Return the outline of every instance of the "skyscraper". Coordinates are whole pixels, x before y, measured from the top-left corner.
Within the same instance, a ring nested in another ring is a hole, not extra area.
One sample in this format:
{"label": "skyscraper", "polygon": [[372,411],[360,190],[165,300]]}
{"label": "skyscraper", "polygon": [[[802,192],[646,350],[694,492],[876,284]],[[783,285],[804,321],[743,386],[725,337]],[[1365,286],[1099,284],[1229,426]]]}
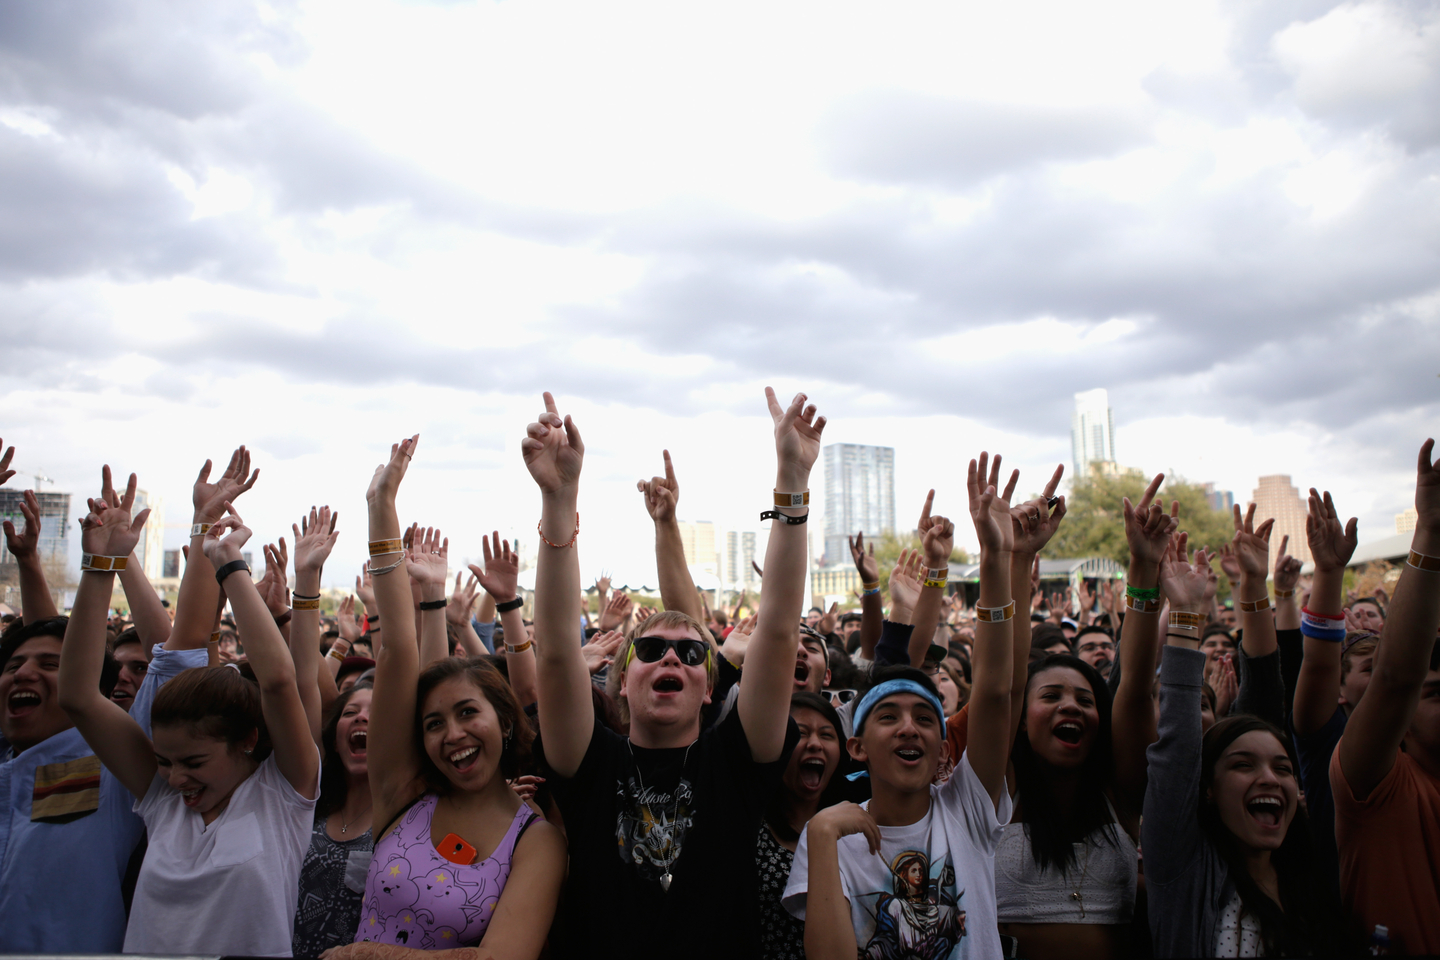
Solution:
{"label": "skyscraper", "polygon": [[719,557],[716,550],[716,529],[714,523],[709,521],[700,521],[694,522],[678,521],[687,566],[699,567],[707,572],[718,576],[720,570]]}
{"label": "skyscraper", "polygon": [[1265,519],[1275,519],[1271,536],[1267,571],[1273,576],[1274,563],[1282,540],[1288,534],[1287,555],[1297,557],[1303,562],[1309,562],[1313,559],[1309,550],[1305,529],[1307,509],[1289,475],[1269,475],[1260,477],[1252,499],[1256,506],[1254,524],[1258,527]]}
{"label": "skyscraper", "polygon": [[138,563],[148,579],[153,580],[160,578],[164,569],[164,498],[151,494],[144,490],[137,489],[132,511],[133,515],[148,507],[151,511],[134,552]]}
{"label": "skyscraper", "polygon": [[[38,544],[38,552],[42,560],[58,559],[61,563],[66,563],[69,544],[70,504],[71,494],[51,491],[36,491],[40,514],[41,529]],[[23,531],[26,522],[20,509],[24,491],[16,488],[0,488],[0,518],[9,519],[13,524],[17,533]],[[0,536],[0,565],[8,565],[16,563],[9,552],[4,538]]]}
{"label": "skyscraper", "polygon": [[1218,490],[1214,482],[1207,482],[1203,485],[1203,489],[1210,506],[1213,510],[1230,513],[1234,504],[1234,496],[1233,491],[1223,490]]}
{"label": "skyscraper", "polygon": [[1401,534],[1414,531],[1418,523],[1418,515],[1417,511],[1414,507],[1410,507],[1400,513],[1395,515],[1395,525],[1397,534]]}
{"label": "skyscraper", "polygon": [[752,565],[756,560],[757,537],[755,531],[735,531],[725,531],[725,542],[724,583],[729,589],[736,590],[744,589],[752,591],[758,588],[759,582]]}
{"label": "skyscraper", "polygon": [[894,482],[894,448],[853,444],[832,444],[824,448],[824,562],[831,565],[848,561],[850,557],[847,538],[862,530],[870,538],[895,529]]}
{"label": "skyscraper", "polygon": [[1091,463],[1112,463],[1116,460],[1113,436],[1113,420],[1106,389],[1101,388],[1074,394],[1075,407],[1072,417],[1072,449],[1076,480],[1088,476]]}

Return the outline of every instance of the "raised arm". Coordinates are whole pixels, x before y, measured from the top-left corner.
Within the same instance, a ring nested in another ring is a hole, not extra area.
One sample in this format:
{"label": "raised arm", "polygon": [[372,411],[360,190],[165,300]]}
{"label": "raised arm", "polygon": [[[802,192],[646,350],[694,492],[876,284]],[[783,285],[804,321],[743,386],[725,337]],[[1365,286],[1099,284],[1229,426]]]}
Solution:
{"label": "raised arm", "polygon": [[1233,506],[1235,534],[1232,544],[1240,572],[1240,580],[1235,596],[1243,631],[1241,647],[1250,659],[1265,656],[1277,650],[1275,626],[1268,593],[1269,542],[1274,523],[1273,519],[1264,520],[1257,528],[1254,524],[1255,504],[1251,503],[1242,517],[1239,504]]}
{"label": "raised arm", "polygon": [[[1010,738],[1012,745],[1023,713],[1024,693],[1027,682],[1031,635],[1031,605],[1034,594],[1031,581],[1038,584],[1039,553],[1055,534],[1067,511],[1065,498],[1055,493],[1063,476],[1063,464],[1057,466],[1039,498],[1010,508],[1013,549],[1010,562],[1011,599],[1015,602],[1015,613],[1009,624],[1011,640],[1011,661]],[[1009,505],[1019,478],[1019,470],[1014,470],[1000,498]],[[1053,499],[1055,504],[1052,510],[1049,502]]]}
{"label": "raised arm", "polygon": [[367,492],[370,565],[368,577],[376,610],[386,628],[386,642],[377,652],[368,746],[368,774],[374,805],[373,823],[389,823],[420,790],[420,757],[415,719],[417,682],[420,670],[412,594],[401,541],[402,531],[396,508],[396,495],[418,444],[418,434],[392,446],[388,462],[376,468]]}
{"label": "raised arm", "polygon": [[1131,556],[1127,577],[1127,613],[1122,624],[1119,654],[1121,674],[1113,705],[1112,739],[1118,796],[1130,811],[1138,812],[1143,803],[1145,783],[1145,749],[1155,740],[1155,723],[1151,692],[1162,643],[1160,584],[1162,563],[1169,555],[1176,565],[1176,578],[1171,581],[1178,600],[1186,604],[1184,618],[1195,614],[1188,605],[1203,598],[1205,574],[1195,579],[1193,567],[1181,581],[1177,565],[1187,561],[1183,539],[1178,545],[1178,552],[1171,554],[1172,537],[1178,524],[1178,502],[1173,502],[1168,516],[1155,498],[1165,475],[1155,475],[1137,505],[1124,498],[1123,507],[1127,545]]}
{"label": "raised arm", "polygon": [[507,541],[501,539],[498,531],[493,531],[489,541],[482,537],[484,568],[471,564],[470,569],[483,589],[495,601],[496,609],[505,608],[500,614],[505,637],[505,654],[509,682],[522,708],[536,702],[538,698],[536,656],[533,642],[527,640],[518,595],[519,560]]}
{"label": "raised arm", "polygon": [[[858,654],[866,660],[873,660],[875,644],[881,633],[883,615],[878,562],[875,560],[873,542],[867,546],[864,541],[864,534],[862,530],[853,538],[847,537],[848,545],[862,583],[861,598],[861,622]],[[737,602],[737,620],[739,607]]]}
{"label": "raised arm", "polygon": [[[737,709],[755,762],[770,763],[780,757],[784,744],[798,637],[796,624],[805,605],[804,585],[808,554],[805,520],[810,512],[808,506],[776,506],[764,513],[774,516],[766,553],[765,576],[756,625],[745,654],[745,671],[738,695]],[[774,501],[778,503],[786,495],[804,494],[808,503],[810,470],[818,456],[825,420],[802,392],[796,395],[787,408],[780,407],[773,390],[767,386],[765,395],[774,426],[777,462]]]}
{"label": "raised arm", "polygon": [[[227,502],[228,515],[211,526],[201,542],[207,558],[224,587],[241,634],[245,639],[246,653],[260,690],[262,714],[270,737],[277,767],[294,789],[307,800],[318,797],[320,758],[300,693],[295,662],[267,606],[259,594],[239,551],[252,534]],[[315,666],[313,660],[303,682],[311,684]]]}
{"label": "raised arm", "polygon": [[[1355,799],[1362,801],[1388,775],[1415,716],[1423,689],[1430,698],[1440,694],[1440,683],[1431,667],[1440,619],[1440,464],[1431,464],[1434,441],[1429,439],[1420,448],[1415,501],[1418,518],[1408,560],[1403,568],[1386,619],[1384,637],[1377,650],[1372,676],[1364,696],[1353,710],[1339,746],[1341,768]],[[1426,772],[1436,777],[1432,751],[1416,750],[1417,762],[1431,765]]]}
{"label": "raised arm", "polygon": [[[953,547],[953,525],[946,517],[930,515],[935,492],[932,488],[927,495],[917,527],[922,539],[922,552],[925,558],[926,568],[920,593],[913,612],[914,629],[911,634],[908,647],[909,664],[917,668],[921,666],[935,633],[948,582],[950,552]],[[942,527],[944,532],[931,537],[931,532]]]}
{"label": "raised arm", "polygon": [[102,694],[99,688],[106,643],[106,618],[114,583],[114,563],[130,557],[150,511],[144,510],[132,520],[131,513],[138,480],[131,473],[123,499],[112,487],[110,467],[104,466],[102,496],[88,501],[89,512],[82,522],[82,574],[62,645],[58,685],[58,702],[103,763],[137,799],[146,795],[157,770],[153,747],[140,725],[125,709]]}
{"label": "raised arm", "polygon": [[148,654],[154,644],[163,643],[168,639],[172,626],[169,616],[150,582],[132,552],[126,567],[120,571],[119,577],[138,635]]}
{"label": "raised arm", "polygon": [[584,456],[584,443],[571,417],[560,418],[552,394],[544,393],[545,411],[529,425],[521,446],[526,465],[542,494],[539,553],[537,562],[534,622],[539,722],[547,765],[563,778],[575,775],[592,738],[595,722],[589,686],[590,677],[575,632],[579,617],[580,573],[575,544],[579,534],[578,487]]}
{"label": "raised arm", "polygon": [[1303,736],[1317,732],[1333,717],[1338,706],[1342,667],[1341,647],[1345,636],[1343,594],[1344,571],[1357,544],[1357,519],[1353,517],[1342,527],[1330,493],[1320,494],[1312,487],[1309,493],[1306,534],[1315,568],[1309,603],[1300,628],[1304,634],[1303,650],[1293,703],[1292,722],[1295,733]]}
{"label": "raised arm", "polygon": [[251,457],[244,445],[235,450],[222,476],[213,484],[208,481],[213,464],[207,459],[192,488],[192,526],[186,565],[178,596],[174,625],[164,647],[170,650],[197,649],[204,647],[212,631],[212,624],[219,593],[212,568],[201,547],[204,531],[223,516],[225,503],[234,501],[258,480],[258,468],[251,473]]}
{"label": "raised arm", "polygon": [[445,610],[447,628],[455,630],[458,644],[467,656],[483,656],[490,653],[476,631],[472,621],[472,613],[479,590],[479,581],[473,574],[467,583],[463,583],[463,573],[457,573],[453,592]]}
{"label": "raised arm", "polygon": [[[24,532],[18,536],[11,521],[5,519],[3,526],[9,552],[17,563],[21,590],[22,617],[27,624],[59,615],[48,586],[38,550],[38,544],[41,522],[38,500],[34,491],[23,491],[20,508],[25,520]],[[11,446],[6,455],[6,464],[15,451]]]}
{"label": "raised arm", "polygon": [[313,507],[299,525],[291,525],[295,541],[295,589],[292,597],[291,652],[309,727],[315,742],[319,744],[322,722],[322,696],[319,684],[320,656],[320,588],[324,563],[330,554],[338,536],[334,528],[339,514],[333,514],[328,506]]}
{"label": "raised arm", "polygon": [[1010,623],[1015,613],[1010,580],[1014,540],[1010,510],[998,493],[999,456],[991,468],[987,452],[970,462],[967,480],[970,510],[980,547],[980,587],[977,608],[976,638],[972,658],[972,690],[969,706],[969,727],[967,749],[971,766],[998,808],[1008,760],[1011,727],[1010,712],[1013,665]]}
{"label": "raised arm", "polygon": [[708,627],[709,620],[685,560],[683,543],[676,515],[679,493],[678,484],[669,452],[663,449],[665,476],[637,482],[637,488],[643,495],[646,509],[655,524],[655,543],[657,570],[662,600],[666,609],[680,610]]}
{"label": "raised arm", "polygon": [[419,642],[419,666],[421,671],[449,656],[445,611],[448,606],[446,591],[448,576],[448,538],[443,538],[439,529],[414,527],[412,541],[406,554],[406,568],[412,582],[412,596],[418,596]]}

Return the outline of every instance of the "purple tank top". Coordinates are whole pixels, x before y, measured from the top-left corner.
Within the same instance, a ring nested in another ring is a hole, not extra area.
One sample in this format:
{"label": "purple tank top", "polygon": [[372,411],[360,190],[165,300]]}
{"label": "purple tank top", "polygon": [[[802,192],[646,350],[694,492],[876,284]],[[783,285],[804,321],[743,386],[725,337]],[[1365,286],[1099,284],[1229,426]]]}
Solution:
{"label": "purple tank top", "polygon": [[355,942],[370,941],[430,950],[439,950],[480,944],[509,876],[514,848],[522,832],[538,816],[523,802],[498,846],[487,859],[472,865],[455,864],[439,855],[431,840],[431,824],[438,797],[428,793],[403,813],[399,826],[376,843],[367,877],[361,919]]}

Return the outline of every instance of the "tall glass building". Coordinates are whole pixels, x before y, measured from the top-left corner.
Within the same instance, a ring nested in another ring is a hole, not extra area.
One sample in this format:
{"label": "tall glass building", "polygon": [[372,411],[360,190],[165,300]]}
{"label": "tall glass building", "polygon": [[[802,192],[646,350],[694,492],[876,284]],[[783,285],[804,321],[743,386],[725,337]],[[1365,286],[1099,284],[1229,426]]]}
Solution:
{"label": "tall glass building", "polygon": [[1112,463],[1116,460],[1113,435],[1113,420],[1106,389],[1101,388],[1074,394],[1075,408],[1072,417],[1072,452],[1076,481],[1088,476],[1091,462]]}
{"label": "tall glass building", "polygon": [[823,448],[824,468],[824,564],[829,565],[851,562],[847,539],[862,530],[868,537],[878,537],[882,533],[895,531],[894,478],[894,448],[853,444],[833,444]]}

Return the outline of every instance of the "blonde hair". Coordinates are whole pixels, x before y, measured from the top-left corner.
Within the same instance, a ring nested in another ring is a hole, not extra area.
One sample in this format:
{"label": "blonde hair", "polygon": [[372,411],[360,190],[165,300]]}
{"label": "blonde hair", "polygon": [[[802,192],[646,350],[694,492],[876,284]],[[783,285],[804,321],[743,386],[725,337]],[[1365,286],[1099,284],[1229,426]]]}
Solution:
{"label": "blonde hair", "polygon": [[679,610],[667,610],[652,615],[636,627],[617,650],[606,678],[606,693],[616,702],[622,722],[628,724],[630,720],[627,697],[620,692],[629,661],[632,644],[637,635],[646,635],[650,629],[684,628],[694,631],[699,638],[708,644],[711,652],[705,663],[707,675],[707,691],[713,691],[718,675],[718,663],[719,649],[711,632],[694,618]]}

